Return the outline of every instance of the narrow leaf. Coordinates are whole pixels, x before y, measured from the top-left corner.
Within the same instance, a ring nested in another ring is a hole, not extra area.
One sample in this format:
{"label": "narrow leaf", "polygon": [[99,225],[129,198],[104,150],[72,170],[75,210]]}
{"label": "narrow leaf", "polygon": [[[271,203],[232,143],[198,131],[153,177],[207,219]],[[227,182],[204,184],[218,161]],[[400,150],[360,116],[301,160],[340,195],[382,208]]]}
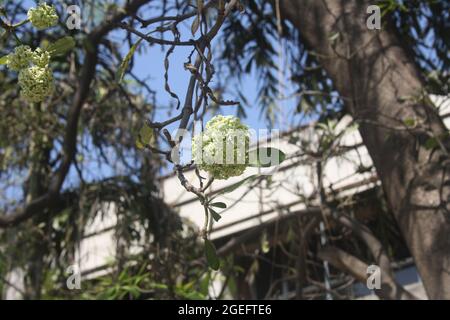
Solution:
{"label": "narrow leaf", "polygon": [[209,205],[216,207],[225,209],[227,206],[225,203],[221,202],[214,202],[216,203],[212,203]]}
{"label": "narrow leaf", "polygon": [[262,252],[266,254],[267,253],[270,251],[270,244],[268,240],[267,233],[268,232],[264,232],[261,241],[261,248]]}
{"label": "narrow leaf", "polygon": [[211,273],[209,271],[203,278],[200,282],[200,287],[199,289],[200,293],[204,295],[204,296],[208,295],[210,282],[211,277]]}
{"label": "narrow leaf", "polygon": [[142,41],[144,39],[140,38],[130,49],[129,51],[121,63],[117,72],[116,77],[117,82],[121,82],[123,80],[125,73],[134,54],[137,48]]}
{"label": "narrow leaf", "polygon": [[49,45],[46,50],[53,56],[61,55],[71,50],[75,47],[75,41],[72,37],[68,36],[66,36]]}
{"label": "narrow leaf", "polygon": [[214,270],[218,270],[220,266],[220,262],[216,252],[216,249],[214,245],[210,240],[206,239],[205,240],[205,253],[208,264],[210,268]]}
{"label": "narrow leaf", "polygon": [[258,175],[252,175],[248,177],[227,187],[225,188],[216,195],[216,197],[220,195],[221,195],[232,192],[248,181],[250,181],[254,180],[257,176]]}
{"label": "narrow leaf", "polygon": [[209,211],[213,219],[217,222],[221,219],[220,213],[219,215],[215,210],[214,210],[210,208],[209,207]]}

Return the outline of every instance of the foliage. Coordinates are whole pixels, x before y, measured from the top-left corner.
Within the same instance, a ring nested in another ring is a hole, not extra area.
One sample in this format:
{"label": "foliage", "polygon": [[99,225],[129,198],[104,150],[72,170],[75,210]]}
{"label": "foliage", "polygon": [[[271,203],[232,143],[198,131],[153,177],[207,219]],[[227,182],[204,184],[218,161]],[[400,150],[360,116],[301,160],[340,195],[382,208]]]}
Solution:
{"label": "foliage", "polygon": [[[173,163],[170,152],[178,143],[164,127],[177,123],[180,129],[192,129],[193,122],[202,121],[208,112],[215,112],[222,106],[236,106],[236,114],[244,118],[251,104],[242,90],[227,86],[230,79],[241,81],[245,75],[255,72],[260,80],[258,96],[262,115],[273,124],[284,90],[295,89],[288,95],[297,97],[296,113],[320,120],[314,127],[315,141],[293,135],[290,142],[299,148],[296,158],[317,166],[318,185],[322,184],[321,169],[331,157],[346,149],[338,144],[346,129],[339,131],[336,123],[346,112],[331,80],[318,62],[318,58],[289,23],[277,20],[272,0],[238,0],[237,8],[222,21],[220,17],[225,9],[217,6],[205,7],[205,2],[173,1],[150,2],[142,12],[160,15],[147,21],[139,13],[127,16],[118,4],[107,1],[84,1],[92,15],[82,30],[71,32],[56,26],[65,9],[61,5],[49,6],[42,4],[33,11],[16,1],[7,1],[0,11],[3,32],[0,36],[0,65],[10,67],[0,69],[0,186],[0,208],[3,217],[14,213],[28,203],[47,195],[68,160],[67,174],[54,198],[39,214],[0,232],[0,290],[11,270],[24,270],[25,298],[144,299],[172,298],[203,299],[210,297],[209,289],[218,269],[227,278],[223,288],[236,295],[236,282],[244,272],[248,283],[263,267],[262,259],[273,259],[278,248],[287,254],[281,275],[292,278],[298,269],[296,257],[302,240],[290,224],[279,243],[270,244],[267,229],[262,233],[260,247],[249,253],[244,253],[238,263],[220,253],[208,236],[213,221],[218,222],[231,203],[215,200],[220,196],[256,182],[270,190],[273,186],[270,178],[246,177],[211,196],[207,191],[214,180],[241,175],[248,166],[264,167],[262,154],[275,155],[282,161],[287,158],[282,150],[263,148],[249,151],[245,140],[245,163],[232,168],[219,165],[203,166],[197,161],[192,166],[212,173],[208,182],[198,173],[199,187],[192,185],[183,175],[184,167]],[[402,40],[424,75],[429,93],[448,94],[449,6],[447,1],[409,1],[381,0],[384,22],[395,24]],[[90,224],[99,217],[106,220],[112,211],[117,223],[113,228],[116,241],[115,255],[102,276],[85,280],[83,292],[66,290],[66,264],[75,262],[78,247]],[[205,228],[200,232],[179,218],[175,210],[163,202],[158,178],[170,161],[185,190],[195,194],[205,210]],[[172,106],[162,106],[157,103],[152,82],[138,77],[133,71],[135,57],[156,44],[165,49],[164,70],[165,91],[177,102]],[[191,78],[185,101],[172,90],[169,83],[169,58],[180,43],[192,49],[184,66]],[[232,135],[231,129],[247,129],[237,117],[215,117],[206,125],[205,136],[215,131],[221,143]],[[388,227],[392,222],[388,215],[374,228],[385,238],[400,242],[397,229]],[[333,203],[321,203],[322,207],[331,206],[340,214],[353,209],[346,204],[354,199],[340,199]],[[364,251],[362,243],[349,241],[342,233],[334,236],[347,248],[360,253]],[[289,67],[289,84],[283,88],[280,83],[281,57]],[[308,256],[313,276],[312,283],[321,281],[323,269]],[[165,108],[176,116],[161,122],[155,122],[157,110]],[[210,148],[213,154],[219,147],[209,141],[194,140],[194,146]],[[190,39],[182,40],[179,28],[182,22],[188,22]],[[242,104],[221,99],[235,89]],[[438,146],[439,140],[432,137],[425,142],[430,149]],[[221,50],[213,49],[212,40],[215,36],[222,45]],[[405,119],[404,125],[409,128],[416,126],[415,119]],[[153,28],[136,34],[135,25]],[[299,230],[307,222],[305,218],[295,222]],[[328,41],[339,41],[340,34],[331,34]],[[276,296],[276,284],[269,290],[268,297]],[[397,248],[383,242],[393,256]],[[308,255],[318,250],[305,244]],[[315,233],[313,243],[319,243],[321,234]],[[323,196],[323,188],[318,186],[317,195]],[[53,26],[49,32],[36,31]],[[361,167],[362,173],[373,169]],[[10,25],[4,21],[19,21]]]}

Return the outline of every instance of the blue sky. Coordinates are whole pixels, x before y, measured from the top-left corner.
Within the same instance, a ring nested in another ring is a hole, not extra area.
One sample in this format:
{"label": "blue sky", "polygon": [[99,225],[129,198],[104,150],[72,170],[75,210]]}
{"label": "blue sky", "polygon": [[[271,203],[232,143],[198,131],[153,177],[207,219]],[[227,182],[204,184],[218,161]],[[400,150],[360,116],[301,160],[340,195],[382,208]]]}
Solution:
{"label": "blue sky", "polygon": [[[160,121],[170,118],[167,113],[169,104],[175,102],[164,89],[164,60],[165,54],[169,47],[153,46],[143,43],[143,54],[135,54],[135,62],[133,71],[142,79],[148,79],[149,86],[156,91],[157,106],[156,121]],[[253,129],[267,129],[266,119],[261,114],[257,93],[258,89],[258,76],[254,70],[252,73],[243,77],[240,81],[236,79],[228,82],[227,86],[230,92],[236,92],[237,85],[245,95],[250,107],[245,109],[248,118],[242,120]],[[190,72],[185,70],[183,66],[192,48],[188,47],[178,47],[170,57],[169,81],[172,90],[177,93],[183,104]],[[121,174],[120,169],[110,167],[103,164],[91,163],[84,166],[86,178],[99,178]],[[79,182],[78,176],[73,166],[64,187],[76,186]],[[188,39],[192,38],[189,24],[179,25],[182,39]],[[236,115],[236,106],[226,106],[221,108],[220,113],[224,115]],[[123,42],[123,31],[115,31],[110,34],[111,38],[115,39],[119,44]],[[6,188],[5,193],[12,193],[10,198],[15,198],[20,195],[16,186],[10,188]],[[295,99],[279,102],[292,111],[295,104]],[[35,7],[35,0],[23,0],[24,7]],[[220,54],[217,44],[219,40],[215,39],[213,43],[214,56]],[[227,95],[223,98],[239,101],[239,96]],[[218,80],[220,74],[218,71],[212,81],[212,88]],[[127,46],[122,46],[122,56],[126,55],[129,49]],[[144,10],[142,14],[146,17],[154,16],[148,10]],[[178,122],[168,127],[169,131],[176,130]],[[293,119],[287,115],[280,117],[282,120]],[[78,1],[61,1],[66,4],[76,3]],[[274,123],[274,129],[279,128],[279,124]],[[207,120],[213,115],[209,114]],[[170,39],[170,34],[165,35]],[[288,77],[287,73],[283,76]]]}
{"label": "blue sky", "polygon": [[[150,77],[149,82],[152,89],[156,90],[157,94],[157,100],[162,106],[166,106],[171,102],[175,102],[164,89],[164,62],[165,52],[169,47],[164,47],[164,51],[158,46],[154,46],[150,48],[147,47],[146,53],[135,57],[135,63],[133,71],[142,78],[146,78]],[[253,128],[266,128],[266,124],[264,118],[260,116],[260,111],[257,104],[258,79],[255,71],[252,73],[246,76],[240,81],[236,80],[226,85],[231,89],[236,86],[240,86],[241,91],[245,93],[247,99],[251,105],[247,113],[248,118],[243,120]],[[190,72],[185,70],[183,66],[191,50],[191,47],[178,47],[170,57],[169,81],[171,89],[180,97],[182,103],[184,102],[184,98],[190,74]],[[236,106],[225,106],[221,108],[221,114],[227,115],[236,114]],[[160,121],[168,118],[165,109],[156,114],[156,120]],[[239,101],[238,96],[227,95],[225,98]],[[216,73],[212,83],[212,88],[220,75],[220,74]]]}
{"label": "blue sky", "polygon": [[[135,62],[133,71],[142,79],[147,79],[149,86],[156,91],[156,121],[162,121],[171,116],[167,114],[169,104],[174,101],[164,89],[164,61],[165,53],[169,48],[156,45],[151,47],[143,42],[143,54],[135,54]],[[237,79],[229,81],[227,85],[231,93],[239,86],[240,91],[244,93],[251,107],[245,110],[248,117],[242,121],[254,129],[267,128],[266,121],[260,112],[261,108],[258,104],[258,74],[254,71],[239,81]],[[178,47],[170,57],[169,83],[173,91],[177,93],[183,104],[190,72],[185,70],[183,66],[190,52],[191,47]],[[296,97],[287,100],[279,101],[279,107],[284,110],[280,118],[282,123],[276,122],[273,127],[277,129],[281,127],[285,131],[292,125],[298,125],[302,122],[299,115],[294,116],[296,104]],[[121,174],[118,169],[92,163],[84,167],[91,172],[93,177]],[[182,39],[188,39],[192,38],[189,24],[183,24],[180,28]],[[65,186],[76,185],[78,181],[76,171],[72,168],[69,181]],[[221,109],[221,114],[227,115],[236,113],[236,106],[226,106]],[[123,43],[123,31],[115,31],[110,36],[120,44]],[[284,65],[282,69],[282,81],[288,84],[289,72],[289,65]],[[218,56],[220,34],[213,42],[214,56]],[[157,15],[148,10],[142,10],[141,15],[148,18]],[[433,45],[433,34],[428,34],[426,40],[427,44]],[[35,1],[29,0],[23,0],[24,6],[34,6]],[[126,55],[129,49],[126,44],[122,48],[122,56]],[[288,95],[295,90],[286,86],[284,94]],[[178,127],[178,122],[168,127],[169,132]],[[213,86],[221,75],[217,72],[212,82]],[[239,100],[238,96],[229,95],[224,98],[235,100]],[[17,189],[13,188],[5,192],[17,193]],[[274,42],[274,48],[278,49],[279,44]],[[67,4],[73,2],[68,0],[61,0]],[[434,55],[434,50],[429,50],[430,55]],[[217,64],[217,60],[213,59],[213,64]],[[168,32],[166,37],[171,38]]]}
{"label": "blue sky", "polygon": [[[164,69],[164,59],[169,46],[162,47],[158,45],[150,46],[143,41],[141,51],[135,54],[135,59],[133,68],[133,72],[142,79],[146,79],[151,88],[155,90],[157,103],[156,121],[163,121],[180,112],[172,109],[172,115],[167,114],[168,109],[166,108],[170,103],[175,104],[176,100],[171,97],[165,90]],[[258,77],[257,73],[254,69],[250,74],[246,75],[241,79],[233,79],[226,83],[226,90],[230,92],[236,92],[237,86],[243,92],[250,106],[245,107],[247,118],[241,120],[253,129],[268,129],[267,122],[261,113],[261,109],[258,103]],[[178,95],[183,106],[186,91],[191,73],[183,68],[192,49],[191,47],[177,47],[170,56],[169,83],[172,91]],[[296,98],[279,100],[279,107],[285,109],[285,114],[279,117],[281,119],[273,124],[273,129],[281,129],[286,130],[290,128],[285,125],[292,123],[293,119],[292,115],[296,104]],[[185,24],[180,24],[179,28],[181,35],[181,39],[187,40],[192,38],[189,25]],[[217,66],[217,62],[214,58],[220,55],[218,42],[220,42],[220,31],[218,35],[213,41],[213,63]],[[220,110],[218,114],[227,115],[235,115],[237,110],[236,106],[223,106]],[[211,87],[214,88],[214,84],[217,83],[221,74],[217,71],[211,83]],[[223,98],[238,101],[240,101],[238,95],[229,94]],[[172,133],[177,128],[179,123],[174,123],[166,128]],[[282,82],[287,83],[288,72],[287,68],[282,71],[283,77]],[[190,152],[183,152],[183,158],[190,157]],[[166,39],[172,39],[171,34],[166,32]],[[206,121],[216,114],[207,114]],[[127,47],[122,50],[125,56],[129,48]],[[153,15],[146,12],[147,19]],[[275,42],[274,46],[276,49],[279,44]],[[288,86],[285,91],[292,90]]]}

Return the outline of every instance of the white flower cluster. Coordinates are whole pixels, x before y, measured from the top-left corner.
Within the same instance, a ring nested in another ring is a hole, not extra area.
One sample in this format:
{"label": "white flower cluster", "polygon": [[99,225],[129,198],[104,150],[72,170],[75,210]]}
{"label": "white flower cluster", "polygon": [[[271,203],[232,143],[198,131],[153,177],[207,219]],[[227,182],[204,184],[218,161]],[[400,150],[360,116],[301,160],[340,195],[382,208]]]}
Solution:
{"label": "white flower cluster", "polygon": [[25,45],[22,45],[15,48],[14,53],[8,55],[7,58],[7,65],[11,70],[18,71],[27,67],[28,67],[30,63],[30,59],[32,55],[32,51],[30,47]]}
{"label": "white flower cluster", "polygon": [[42,30],[56,25],[58,21],[58,16],[55,9],[53,5],[48,5],[45,3],[40,3],[36,8],[32,8],[28,10],[27,16],[33,26],[39,30]]}
{"label": "white flower cluster", "polygon": [[206,125],[205,131],[193,138],[192,145],[192,149],[193,159],[200,169],[207,171],[216,179],[227,179],[231,177],[241,175],[247,167],[248,163],[248,153],[250,136],[249,129],[246,125],[242,124],[239,118],[232,116],[223,116],[219,115],[211,119]]}
{"label": "white flower cluster", "polygon": [[[19,84],[22,90],[21,93],[24,98],[30,102],[42,102],[46,97],[50,96],[54,88],[52,71],[49,67],[49,63],[51,57],[49,52],[40,48],[33,51],[28,45],[21,45],[15,48],[14,52],[9,54],[6,62],[9,69],[19,72]],[[58,20],[58,16],[54,7],[50,6],[45,3],[41,3],[35,8],[31,8],[28,12],[27,16],[33,26],[40,30],[48,28],[57,24]]]}
{"label": "white flower cluster", "polygon": [[49,52],[40,48],[37,48],[33,53],[33,54],[31,57],[31,59],[32,63],[39,67],[44,68],[48,66],[51,57]]}
{"label": "white flower cluster", "polygon": [[53,92],[53,75],[48,65],[50,61],[50,55],[47,51],[37,48],[34,52],[29,46],[23,45],[16,47],[14,53],[9,54],[7,60],[7,66],[12,70],[19,71],[19,84],[22,90],[22,96],[30,102],[41,102]]}
{"label": "white flower cluster", "polygon": [[53,78],[52,71],[47,67],[32,66],[32,67],[21,70],[19,74],[19,84],[22,90],[21,92],[22,96],[30,102],[41,102],[48,96],[52,93],[53,89]]}

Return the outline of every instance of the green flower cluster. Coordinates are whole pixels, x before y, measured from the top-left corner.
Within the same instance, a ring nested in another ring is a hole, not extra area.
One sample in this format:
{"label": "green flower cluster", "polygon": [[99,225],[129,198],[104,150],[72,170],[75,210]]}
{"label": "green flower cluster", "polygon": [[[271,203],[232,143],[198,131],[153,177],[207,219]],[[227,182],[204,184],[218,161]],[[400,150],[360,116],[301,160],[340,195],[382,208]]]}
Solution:
{"label": "green flower cluster", "polygon": [[48,96],[52,93],[53,89],[53,78],[52,71],[47,67],[32,66],[32,67],[21,70],[19,74],[19,84],[22,89],[21,93],[24,98],[31,102],[41,102]]}
{"label": "green flower cluster", "polygon": [[12,70],[19,71],[19,84],[22,90],[22,96],[30,102],[41,102],[53,92],[53,75],[48,65],[50,61],[50,53],[38,47],[34,52],[29,46],[23,45],[20,46],[16,47],[14,53],[9,54],[7,60],[7,66]]}
{"label": "green flower cluster", "polygon": [[19,71],[29,66],[33,53],[30,47],[26,45],[21,45],[17,47],[16,47],[14,51],[14,53],[8,55],[7,58],[7,65],[10,69],[15,71]]}
{"label": "green flower cluster", "polygon": [[[9,69],[19,72],[19,84],[21,88],[21,93],[24,98],[30,102],[41,102],[52,93],[54,87],[53,80],[53,75],[49,65],[51,56],[49,52],[40,48],[33,51],[28,45],[19,45],[14,51],[7,56],[6,63]],[[28,19],[34,27],[40,30],[48,28],[57,24],[58,20],[58,16],[54,7],[46,4],[45,2],[41,2],[36,8],[30,8],[27,14]]]}
{"label": "green flower cluster", "polygon": [[39,30],[45,29],[56,25],[58,21],[58,16],[55,9],[53,5],[48,5],[45,3],[40,3],[36,8],[32,8],[28,10],[27,16],[33,26]]}
{"label": "green flower cluster", "polygon": [[43,68],[47,67],[50,61],[51,56],[49,52],[40,48],[37,48],[34,52],[31,58],[32,63],[39,67]]}
{"label": "green flower cluster", "polygon": [[248,153],[250,136],[249,129],[246,125],[242,124],[239,118],[232,116],[224,116],[218,115],[210,120],[206,125],[205,131],[193,138],[192,143],[192,151],[193,159],[200,169],[208,172],[216,179],[227,179],[231,177],[241,175],[247,167],[248,163]]}

